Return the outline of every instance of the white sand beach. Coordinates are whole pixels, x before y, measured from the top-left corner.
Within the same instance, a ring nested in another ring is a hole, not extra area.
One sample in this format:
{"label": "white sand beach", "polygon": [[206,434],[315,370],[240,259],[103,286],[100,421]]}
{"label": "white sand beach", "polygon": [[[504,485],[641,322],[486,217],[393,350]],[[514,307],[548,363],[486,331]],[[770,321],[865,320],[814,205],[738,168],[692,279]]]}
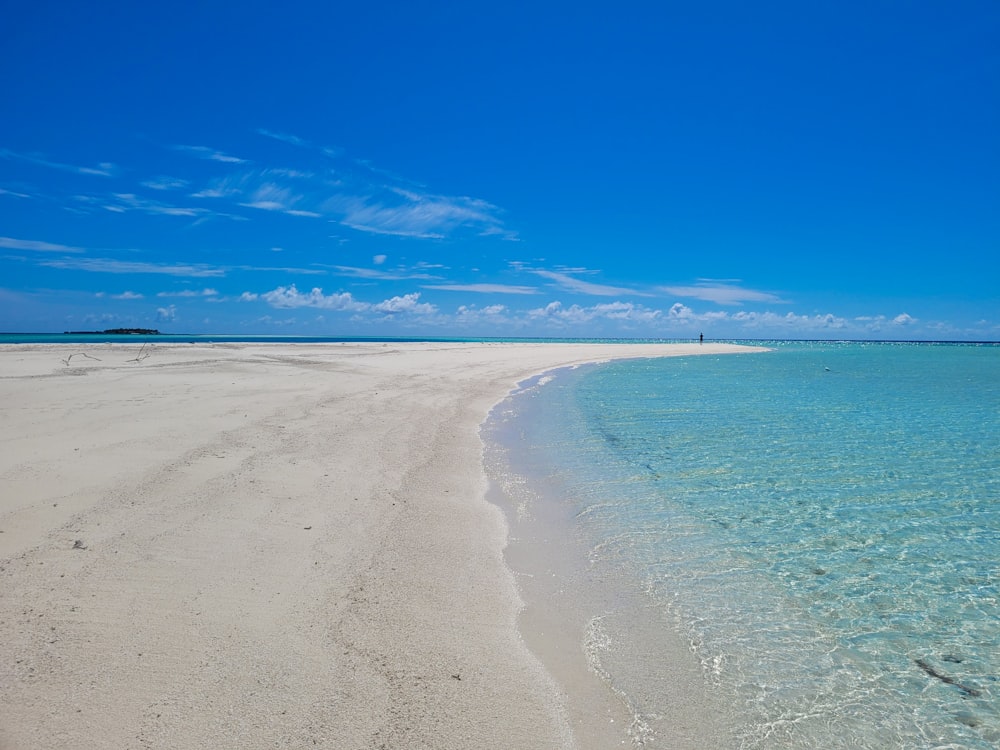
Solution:
{"label": "white sand beach", "polygon": [[625,743],[626,714],[609,689],[600,710],[574,708],[575,694],[602,695],[600,682],[584,668],[553,673],[518,630],[522,596],[504,557],[508,526],[501,510],[487,501],[479,425],[519,380],[554,367],[617,358],[737,352],[749,348],[718,344],[524,344],[410,343],[153,345],[140,352],[140,344],[10,345],[0,350],[0,748],[127,748],[598,748]]}

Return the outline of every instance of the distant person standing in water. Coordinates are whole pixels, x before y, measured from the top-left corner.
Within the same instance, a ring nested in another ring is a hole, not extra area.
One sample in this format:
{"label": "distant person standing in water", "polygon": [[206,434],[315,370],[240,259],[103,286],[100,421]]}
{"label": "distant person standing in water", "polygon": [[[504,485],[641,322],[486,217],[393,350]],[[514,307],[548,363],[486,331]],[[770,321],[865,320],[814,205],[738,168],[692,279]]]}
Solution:
{"label": "distant person standing in water", "polygon": [[699,343],[703,343],[704,338],[703,333],[700,333],[699,338]]}

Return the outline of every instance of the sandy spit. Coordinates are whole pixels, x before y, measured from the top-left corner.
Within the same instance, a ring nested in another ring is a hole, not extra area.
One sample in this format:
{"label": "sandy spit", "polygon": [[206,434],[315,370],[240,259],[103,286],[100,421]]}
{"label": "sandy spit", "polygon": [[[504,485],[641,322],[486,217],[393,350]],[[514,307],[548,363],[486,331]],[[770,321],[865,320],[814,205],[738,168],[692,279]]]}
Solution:
{"label": "sandy spit", "polygon": [[[127,345],[123,344],[0,346],[0,750],[67,747],[108,748],[589,748],[622,736],[595,733],[572,711],[573,685],[558,684],[526,645],[517,627],[522,598],[503,557],[507,528],[502,512],[487,501],[479,428],[489,411],[519,380],[554,367],[615,358],[747,351],[727,344],[336,344]],[[608,708],[592,721],[609,724],[617,711],[609,691]]]}

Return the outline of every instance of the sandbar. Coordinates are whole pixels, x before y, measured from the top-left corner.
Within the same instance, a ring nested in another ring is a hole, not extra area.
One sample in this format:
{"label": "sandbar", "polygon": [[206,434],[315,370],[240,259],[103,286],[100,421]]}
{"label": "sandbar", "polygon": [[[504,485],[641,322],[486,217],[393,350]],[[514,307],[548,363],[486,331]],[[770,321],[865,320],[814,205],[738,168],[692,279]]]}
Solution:
{"label": "sandbar", "polygon": [[741,352],[751,348],[719,344],[429,343],[4,345],[0,354],[0,750],[49,747],[126,748],[591,748],[626,742],[613,694],[598,712],[573,710],[575,686],[559,682],[521,635],[519,586],[504,558],[508,527],[502,510],[488,501],[480,427],[492,407],[525,378],[554,368],[610,359]]}

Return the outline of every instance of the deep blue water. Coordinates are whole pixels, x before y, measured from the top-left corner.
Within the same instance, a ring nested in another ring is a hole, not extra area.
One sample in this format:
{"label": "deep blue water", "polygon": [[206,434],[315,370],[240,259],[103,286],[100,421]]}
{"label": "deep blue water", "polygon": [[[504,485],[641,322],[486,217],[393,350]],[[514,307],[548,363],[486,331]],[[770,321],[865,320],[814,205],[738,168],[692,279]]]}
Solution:
{"label": "deep blue water", "polygon": [[[185,334],[179,333],[137,334],[0,332],[0,344],[69,344],[148,341],[153,343],[291,343],[408,342],[527,342],[620,343],[690,343],[693,339],[635,338],[626,339],[614,338],[546,337],[542,338],[524,337],[412,337],[318,336],[206,333]],[[732,343],[783,345],[788,342],[745,340],[733,340]],[[992,344],[997,342],[966,342]]]}
{"label": "deep blue water", "polygon": [[[168,344],[199,343],[300,343],[305,344],[328,343],[354,343],[374,342],[378,343],[425,342],[551,342],[602,343],[616,343],[621,339],[579,338],[536,338],[514,337],[507,338],[495,337],[476,338],[464,337],[358,337],[224,334],[162,334],[48,333],[0,333],[0,344],[80,344],[113,342],[118,343],[146,342]],[[629,339],[628,343],[654,342],[665,343],[677,341],[673,339]]]}
{"label": "deep blue water", "polygon": [[[735,746],[747,748],[996,748],[1000,741],[1000,345],[785,343],[766,353],[621,361],[549,374],[496,409],[487,436],[506,441],[504,459],[529,493],[515,502],[560,504],[572,534],[586,541],[588,579],[637,592],[641,606],[659,613],[659,627],[676,630],[689,644],[707,685],[733,709]],[[639,642],[650,635],[631,632],[640,612],[607,612],[607,593],[595,597],[594,622],[601,622],[600,650],[589,655],[637,714],[636,746],[656,746],[656,724],[671,713],[655,690],[657,664]]]}

